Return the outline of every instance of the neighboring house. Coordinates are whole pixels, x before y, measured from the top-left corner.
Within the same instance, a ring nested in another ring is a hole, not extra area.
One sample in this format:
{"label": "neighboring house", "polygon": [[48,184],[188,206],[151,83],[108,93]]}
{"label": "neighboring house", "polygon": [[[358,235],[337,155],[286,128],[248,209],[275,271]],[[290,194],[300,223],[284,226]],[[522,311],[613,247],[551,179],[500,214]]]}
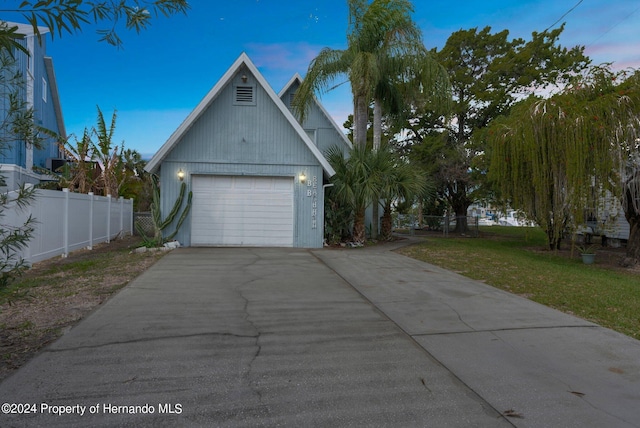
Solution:
{"label": "neighboring house", "polygon": [[585,228],[580,230],[582,233],[606,237],[609,245],[615,245],[616,241],[612,240],[621,240],[625,241],[629,239],[630,231],[630,225],[626,218],[623,207],[619,199],[615,197],[608,191],[604,196],[599,199],[596,207],[588,210],[586,214],[587,219]]}
{"label": "neighboring house", "polygon": [[[193,195],[191,212],[175,238],[186,246],[263,246],[317,248],[322,247],[324,231],[324,185],[335,172],[323,155],[323,150],[336,143],[346,151],[349,144],[319,103],[313,106],[311,116],[302,126],[287,107],[291,104],[280,99],[244,52],[234,63],[148,163],[145,169],[160,176],[162,214],[166,216],[177,199],[181,183],[177,172],[184,172],[184,181]],[[287,100],[299,83],[299,77],[295,76],[280,94]]]}
{"label": "neighboring house", "polygon": [[[22,75],[22,86],[18,91],[19,95],[28,108],[34,108],[35,125],[53,131],[66,139],[66,135],[53,65],[52,57],[46,56],[45,35],[49,30],[43,26],[38,29],[44,37],[38,38],[33,32],[32,25],[13,23],[8,23],[10,27],[18,26],[18,33],[25,36],[18,42],[28,50],[29,55],[17,49],[13,52],[18,70]],[[61,156],[56,140],[48,138],[43,141],[43,147],[39,149],[27,144],[23,141],[9,141],[0,151],[0,175],[4,176],[6,185],[3,190],[12,190],[24,183],[37,184],[48,178],[33,171],[33,166],[48,169],[56,166]],[[7,103],[6,94],[3,94],[3,99],[0,105],[0,114],[3,119],[6,115]]]}

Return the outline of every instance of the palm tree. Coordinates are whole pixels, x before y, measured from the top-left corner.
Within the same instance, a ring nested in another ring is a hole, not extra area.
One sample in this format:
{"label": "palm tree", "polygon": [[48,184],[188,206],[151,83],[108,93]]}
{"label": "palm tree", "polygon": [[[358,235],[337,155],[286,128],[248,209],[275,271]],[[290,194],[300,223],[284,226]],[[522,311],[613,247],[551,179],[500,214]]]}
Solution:
{"label": "palm tree", "polygon": [[[296,95],[295,103],[300,119],[304,120],[306,109],[315,92],[330,89],[330,85],[336,77],[343,74],[349,76],[354,100],[354,144],[363,147],[367,144],[367,129],[370,101],[374,99],[373,134],[373,147],[376,151],[381,144],[383,110],[393,113],[399,111],[403,96],[398,88],[399,82],[416,90],[433,90],[439,98],[446,98],[449,94],[447,72],[428,54],[422,42],[421,32],[412,19],[413,6],[408,0],[375,0],[370,3],[363,0],[350,0],[349,7],[348,49],[344,50],[323,49],[310,65],[306,76]],[[372,238],[376,239],[378,228],[378,204],[373,204]]]}
{"label": "palm tree", "polygon": [[327,151],[327,159],[334,169],[336,173],[331,180],[333,184],[332,192],[340,202],[351,209],[353,220],[353,240],[357,243],[364,243],[366,238],[365,231],[365,209],[380,192],[379,183],[379,175],[374,172],[375,160],[373,152],[362,146],[353,146],[347,159],[339,147],[333,146]]}
{"label": "palm tree", "polygon": [[391,239],[391,207],[392,201],[401,199],[407,201],[417,196],[422,196],[430,188],[429,183],[422,172],[417,171],[398,156],[385,144],[378,150],[369,150],[363,147],[356,146],[350,151],[348,159],[344,157],[342,151],[337,147],[330,148],[326,156],[336,172],[332,180],[333,186],[331,190],[340,203],[350,208],[353,222],[353,241],[362,244],[365,240],[365,211],[366,207],[382,198],[385,205],[382,233],[383,239]]}
{"label": "palm tree", "polygon": [[97,127],[93,129],[98,141],[94,148],[97,161],[101,169],[101,173],[99,179],[99,185],[105,196],[109,195],[118,196],[118,188],[117,169],[121,161],[120,154],[120,148],[118,146],[112,147],[112,139],[115,131],[116,119],[117,118],[116,111],[113,112],[110,125],[111,126],[107,127],[102,111],[97,107],[98,116],[97,117]]}
{"label": "palm tree", "polygon": [[413,7],[408,0],[374,0],[370,4],[365,0],[348,0],[350,27],[347,36],[348,46],[346,50],[336,50],[325,47],[309,66],[306,77],[296,93],[294,101],[299,119],[303,121],[315,93],[330,90],[335,79],[342,74],[348,76],[352,91],[354,103],[354,144],[363,148],[366,144],[368,109],[376,86],[383,78],[382,73],[390,71],[380,66],[381,52],[386,56],[401,57],[404,53],[424,50],[421,41],[420,32],[410,18]]}
{"label": "palm tree", "polygon": [[75,144],[67,140],[60,139],[59,147],[64,156],[68,161],[64,166],[59,177],[60,186],[75,190],[85,194],[94,190],[95,176],[94,172],[95,168],[93,144],[90,133],[85,127],[83,137],[79,140],[74,135]]}
{"label": "palm tree", "polygon": [[383,146],[378,152],[379,161],[377,162],[379,169],[382,173],[379,179],[380,193],[380,197],[384,202],[384,208],[381,226],[381,231],[380,236],[382,240],[390,240],[392,236],[392,229],[391,206],[393,201],[411,201],[415,198],[425,196],[426,194],[434,192],[435,188],[433,182],[427,178],[425,174],[408,163],[404,161],[387,147]]}
{"label": "palm tree", "polygon": [[[437,105],[437,111],[444,115],[448,112],[451,102],[450,84],[446,70],[427,52],[421,50],[411,53],[410,46],[407,46],[407,55],[394,56],[385,49],[380,50],[378,58],[380,68],[383,72],[374,89],[373,132],[373,149],[378,150],[382,143],[382,119],[383,115],[401,122],[406,119],[401,116],[406,112],[405,105],[415,105],[418,99],[423,98],[423,102],[427,102]],[[378,204],[373,204],[372,229],[372,238],[377,239],[378,223]]]}

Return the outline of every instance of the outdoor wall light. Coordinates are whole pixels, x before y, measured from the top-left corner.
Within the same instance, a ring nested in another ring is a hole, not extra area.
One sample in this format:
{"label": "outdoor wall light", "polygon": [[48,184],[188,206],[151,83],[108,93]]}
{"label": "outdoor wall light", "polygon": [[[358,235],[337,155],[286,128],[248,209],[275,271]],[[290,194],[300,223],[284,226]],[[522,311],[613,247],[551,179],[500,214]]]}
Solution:
{"label": "outdoor wall light", "polygon": [[243,83],[247,83],[248,78],[247,78],[246,74],[243,74],[241,77]]}
{"label": "outdoor wall light", "polygon": [[299,182],[301,183],[305,183],[307,178],[305,174],[303,173],[302,172],[299,176]]}
{"label": "outdoor wall light", "polygon": [[177,174],[178,177],[180,181],[184,181],[183,180],[185,176],[185,174],[183,170],[181,169],[180,168]]}

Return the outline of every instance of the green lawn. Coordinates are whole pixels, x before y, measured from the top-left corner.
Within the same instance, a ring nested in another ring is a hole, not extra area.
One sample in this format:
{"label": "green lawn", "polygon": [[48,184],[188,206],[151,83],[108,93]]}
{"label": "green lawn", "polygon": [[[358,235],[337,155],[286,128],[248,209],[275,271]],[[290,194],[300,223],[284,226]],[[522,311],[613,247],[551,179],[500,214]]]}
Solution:
{"label": "green lawn", "polygon": [[640,340],[640,274],[614,270],[598,265],[585,265],[577,258],[562,257],[546,249],[544,232],[537,228],[492,227],[481,228],[480,238],[435,237],[417,245],[404,248],[401,252],[411,257],[449,269],[471,278],[483,281],[498,288],[523,296],[540,303],[594,322]]}

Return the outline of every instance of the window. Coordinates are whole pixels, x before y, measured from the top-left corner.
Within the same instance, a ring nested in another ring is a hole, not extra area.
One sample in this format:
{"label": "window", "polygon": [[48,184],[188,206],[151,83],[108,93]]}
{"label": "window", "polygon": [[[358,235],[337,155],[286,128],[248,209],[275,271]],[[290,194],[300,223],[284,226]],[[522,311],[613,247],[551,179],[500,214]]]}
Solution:
{"label": "window", "polygon": [[43,77],[42,82],[42,98],[45,103],[47,102],[47,95],[48,89],[47,82]]}
{"label": "window", "polygon": [[305,131],[307,135],[312,141],[317,147],[316,136],[316,130],[314,129],[305,129]]}

